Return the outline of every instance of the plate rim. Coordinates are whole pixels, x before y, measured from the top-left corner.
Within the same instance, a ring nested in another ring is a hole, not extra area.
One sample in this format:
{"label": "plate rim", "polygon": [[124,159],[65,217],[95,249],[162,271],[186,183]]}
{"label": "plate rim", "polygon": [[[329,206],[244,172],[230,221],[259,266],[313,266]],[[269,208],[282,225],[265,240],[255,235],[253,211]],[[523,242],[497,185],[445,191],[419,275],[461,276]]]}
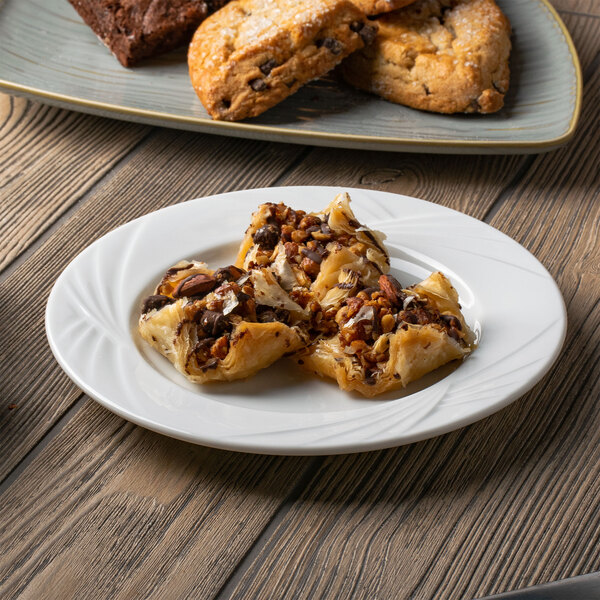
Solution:
{"label": "plate rim", "polygon": [[288,129],[276,126],[239,122],[217,121],[207,118],[173,114],[149,109],[135,108],[62,94],[16,83],[0,78],[0,87],[17,94],[44,99],[59,106],[78,107],[82,111],[106,116],[107,112],[118,119],[154,124],[159,121],[168,122],[172,128],[191,129],[205,133],[262,139],[281,137],[276,141],[300,144],[325,145],[329,142],[338,145],[345,143],[350,143],[357,148],[369,145],[382,145],[381,150],[402,151],[406,148],[413,151],[445,148],[452,149],[465,149],[504,150],[517,149],[521,151],[549,151],[565,144],[574,136],[580,116],[582,104],[583,82],[580,62],[574,43],[568,30],[557,11],[548,0],[535,0],[543,5],[549,12],[564,36],[575,73],[576,84],[574,105],[568,129],[562,135],[549,139],[504,141],[486,140],[446,140],[437,138],[419,139],[400,137],[374,136]]}
{"label": "plate rim", "polygon": [[44,320],[46,337],[54,357],[71,380],[88,395],[105,408],[130,422],[164,435],[196,444],[227,450],[273,455],[329,455],[362,452],[406,445],[454,431],[483,419],[506,407],[535,386],[550,370],[562,351],[567,331],[567,314],[563,296],[555,280],[540,261],[523,246],[502,232],[488,224],[454,209],[411,196],[362,188],[347,188],[339,186],[286,186],[233,191],[190,199],[184,203],[209,200],[232,195],[258,194],[267,190],[308,190],[313,189],[326,190],[330,193],[343,189],[349,193],[358,192],[397,196],[429,205],[443,212],[458,213],[462,217],[492,230],[515,245],[534,260],[543,272],[544,277],[552,284],[560,301],[561,313],[559,342],[544,359],[543,365],[534,376],[522,380],[514,390],[497,401],[476,410],[454,421],[447,421],[435,427],[408,435],[404,432],[394,439],[390,438],[373,442],[363,440],[338,444],[308,442],[308,446],[286,444],[271,441],[262,448],[251,441],[247,442],[231,436],[222,441],[203,434],[189,433],[133,412],[100,393],[74,370],[64,357],[51,333],[50,311],[56,295],[59,281],[78,258],[87,253],[105,238],[149,216],[175,209],[179,204],[166,207],[131,220],[108,232],[87,246],[71,260],[54,284],[47,300]]}

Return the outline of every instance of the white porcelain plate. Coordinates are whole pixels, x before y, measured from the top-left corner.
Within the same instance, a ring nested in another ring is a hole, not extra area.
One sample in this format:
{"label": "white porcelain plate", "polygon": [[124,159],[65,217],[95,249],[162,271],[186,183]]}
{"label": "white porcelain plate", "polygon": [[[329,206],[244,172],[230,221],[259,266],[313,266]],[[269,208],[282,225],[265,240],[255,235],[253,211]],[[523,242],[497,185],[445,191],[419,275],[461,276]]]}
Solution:
{"label": "white porcelain plate", "polygon": [[396,446],[435,436],[474,422],[502,408],[531,388],[551,366],[561,348],[566,328],[566,314],[560,291],[544,267],[519,244],[486,224],[455,211],[411,197],[359,189],[349,190],[357,219],[386,233],[393,274],[406,286],[427,277],[434,270],[444,271],[458,290],[466,318],[479,337],[478,349],[456,369],[443,369],[404,390],[371,400],[339,390],[336,384],[303,373],[293,362],[282,360],[249,380],[202,386],[190,384],[162,357],[137,337],[136,324],[142,297],[151,293],[166,269],[181,259],[202,259],[215,268],[233,262],[237,246],[255,208],[262,202],[281,202],[309,211],[322,209],[342,189],[323,187],[292,187],[249,190],[198,199],[160,210],[123,225],[92,244],[69,264],[54,286],[47,305],[46,328],[50,345],[60,365],[79,387],[105,407],[128,420],[164,434],[203,445],[248,452],[304,455],[354,452]]}
{"label": "white porcelain plate", "polygon": [[185,49],[159,57],[130,69],[123,68],[85,24],[67,0],[0,0],[0,87],[12,93],[23,94],[64,107],[122,119],[204,132],[274,141],[366,149],[450,153],[523,153],[548,151],[565,143],[573,136],[580,111],[582,80],[577,53],[566,28],[548,0],[497,0],[512,24],[511,85],[502,110],[492,115],[445,115],[422,112],[387,102],[375,96],[356,90],[332,77],[313,82],[280,104],[256,118],[237,123],[211,120],[195,95],[189,80]]}

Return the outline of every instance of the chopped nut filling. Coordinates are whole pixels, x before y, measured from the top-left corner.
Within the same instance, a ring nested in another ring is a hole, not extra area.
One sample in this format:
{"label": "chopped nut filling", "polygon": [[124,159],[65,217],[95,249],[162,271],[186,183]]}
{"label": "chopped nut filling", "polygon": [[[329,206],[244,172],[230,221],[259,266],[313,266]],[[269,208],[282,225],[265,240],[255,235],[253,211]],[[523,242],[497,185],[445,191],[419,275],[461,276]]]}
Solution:
{"label": "chopped nut filling", "polygon": [[459,319],[452,315],[446,315],[427,305],[426,301],[410,293],[411,287],[404,289],[394,277],[383,274],[379,279],[379,288],[362,289],[356,296],[347,298],[342,307],[334,317],[339,329],[339,339],[345,353],[354,357],[369,377],[376,377],[381,370],[378,365],[389,361],[389,335],[400,329],[406,329],[413,324],[421,326],[432,324],[441,329],[458,342],[465,345],[460,332],[462,328]]}
{"label": "chopped nut filling", "polygon": [[152,295],[143,300],[142,315],[154,310],[159,310],[181,298],[188,298],[184,308],[186,319],[179,325],[176,335],[181,335],[181,328],[184,324],[193,325],[196,342],[188,358],[188,364],[193,359],[201,369],[216,368],[218,361],[226,358],[230,348],[231,336],[235,326],[242,321],[267,323],[272,322],[288,323],[290,318],[289,311],[256,303],[254,287],[246,271],[232,265],[219,269],[212,275],[201,273],[192,274],[177,281],[178,272],[193,268],[191,264],[184,267],[167,271],[159,287],[166,293]]}
{"label": "chopped nut filling", "polygon": [[[306,276],[306,286],[318,277],[321,262],[328,256],[327,244],[333,241],[349,247],[352,252],[359,256],[364,256],[367,248],[353,236],[347,233],[333,232],[325,220],[301,210],[296,211],[283,204],[268,203],[267,225],[258,229],[252,236],[254,242],[258,247],[256,254],[248,265],[249,269],[267,265],[271,258],[272,251],[279,242],[283,244],[287,258],[291,265]],[[360,223],[354,221],[353,226],[360,227]]]}

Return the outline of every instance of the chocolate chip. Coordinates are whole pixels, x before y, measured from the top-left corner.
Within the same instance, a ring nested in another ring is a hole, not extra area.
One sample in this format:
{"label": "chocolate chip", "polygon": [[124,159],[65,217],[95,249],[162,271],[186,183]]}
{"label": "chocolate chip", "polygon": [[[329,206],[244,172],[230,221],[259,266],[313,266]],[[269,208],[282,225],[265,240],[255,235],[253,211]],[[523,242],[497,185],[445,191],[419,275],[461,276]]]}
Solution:
{"label": "chocolate chip", "polygon": [[418,324],[419,321],[418,316],[411,312],[403,311],[402,312],[400,316],[402,320],[403,321],[407,323],[414,324]]}
{"label": "chocolate chip", "polygon": [[225,282],[230,281],[235,281],[245,274],[245,271],[234,266],[234,265],[230,265],[223,268],[219,268],[214,274],[215,280],[219,285]]}
{"label": "chocolate chip", "polygon": [[377,28],[372,25],[368,25],[359,21],[355,21],[352,23],[350,23],[350,29],[355,32],[359,34],[366,47],[367,46],[372,43],[375,38],[377,34]]}
{"label": "chocolate chip", "polygon": [[191,268],[195,265],[191,264],[187,264],[179,267],[173,267],[167,270],[165,274],[165,277],[169,277],[174,275],[178,272],[182,270],[186,270]]}
{"label": "chocolate chip", "polygon": [[215,338],[203,338],[196,343],[191,351],[197,354],[202,352],[207,353],[216,340]]}
{"label": "chocolate chip", "polygon": [[266,90],[268,86],[264,80],[259,78],[255,78],[257,79],[250,80],[249,83],[250,87],[255,91],[260,92]]}
{"label": "chocolate chip", "polygon": [[362,40],[365,45],[370,45],[374,40],[376,36],[377,32],[377,28],[374,26],[365,24],[358,33]]}
{"label": "chocolate chip", "polygon": [[326,48],[332,52],[332,54],[337,55],[341,53],[343,49],[342,43],[334,38],[327,37],[316,41],[315,44],[318,48],[322,47]]}
{"label": "chocolate chip", "polygon": [[222,104],[225,109],[229,109],[231,106],[231,101],[226,99],[223,99],[222,102]]}
{"label": "chocolate chip", "polygon": [[448,331],[448,335],[457,341],[460,341],[460,336],[457,330],[453,328],[452,328]]}
{"label": "chocolate chip", "polygon": [[318,264],[322,263],[322,256],[318,253],[313,251],[306,248],[302,248],[301,253],[306,257]]}
{"label": "chocolate chip", "polygon": [[442,314],[441,317],[447,324],[449,327],[454,328],[460,331],[462,328],[462,326],[459,319],[456,317],[452,315]]}
{"label": "chocolate chip", "polygon": [[284,309],[275,309],[275,313],[276,315],[277,321],[284,323],[288,323],[290,316],[290,314],[288,310]]}
{"label": "chocolate chip", "polygon": [[174,299],[172,299],[167,296],[158,294],[159,295],[152,295],[146,298],[143,302],[142,310],[142,314],[145,314],[152,310],[156,309],[160,309],[166,305],[172,303]]}
{"label": "chocolate chip", "polygon": [[210,369],[216,369],[218,365],[218,361],[219,362],[217,358],[212,358],[206,362],[202,367],[202,371],[205,372]]}
{"label": "chocolate chip", "polygon": [[373,333],[376,338],[381,332],[381,328],[379,320],[377,316],[376,315],[372,321],[372,323]]}
{"label": "chocolate chip", "polygon": [[361,291],[370,297],[375,293],[380,291],[380,289],[375,287],[368,287],[361,290]]}
{"label": "chocolate chip", "polygon": [[276,315],[274,311],[272,310],[265,310],[258,314],[257,312],[257,318],[258,322],[262,323],[266,323],[273,322],[277,321]]}
{"label": "chocolate chip", "polygon": [[289,311],[282,309],[275,309],[261,305],[257,307],[257,320],[262,323],[277,322],[287,323],[289,319]]}
{"label": "chocolate chip", "polygon": [[229,323],[222,313],[210,310],[206,310],[201,314],[200,321],[200,325],[206,334],[214,337],[225,331],[228,327]]}
{"label": "chocolate chip", "polygon": [[269,60],[262,64],[259,68],[262,73],[266,76],[268,76],[272,70],[274,68],[277,66],[277,62],[273,59],[269,59]]}
{"label": "chocolate chip", "polygon": [[253,235],[253,241],[257,244],[262,248],[269,249],[273,249],[277,244],[279,240],[279,232],[277,228],[273,225],[265,225],[256,231]]}
{"label": "chocolate chip", "polygon": [[323,259],[327,254],[328,256],[328,252],[326,248],[320,241],[316,241],[316,244],[314,249]]}
{"label": "chocolate chip", "polygon": [[215,287],[216,281],[214,277],[210,275],[200,273],[198,274],[190,275],[181,281],[173,293],[174,298],[195,296],[207,293]]}

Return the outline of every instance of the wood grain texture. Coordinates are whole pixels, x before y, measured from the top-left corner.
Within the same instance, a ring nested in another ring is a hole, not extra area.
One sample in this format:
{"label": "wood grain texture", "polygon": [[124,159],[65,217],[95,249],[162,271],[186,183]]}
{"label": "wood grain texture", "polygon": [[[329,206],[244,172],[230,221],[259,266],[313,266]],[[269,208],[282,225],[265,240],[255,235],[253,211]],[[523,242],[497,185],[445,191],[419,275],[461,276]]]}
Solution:
{"label": "wood grain texture", "polygon": [[578,13],[583,15],[596,16],[600,16],[600,2],[597,0],[551,0],[552,5],[558,10],[561,11]]}
{"label": "wood grain texture", "polygon": [[[591,18],[576,14],[571,14],[565,13],[563,17],[564,22],[571,34],[580,60],[584,82],[585,84],[593,72],[598,67],[597,62],[600,51],[600,45],[598,35],[598,19]],[[585,94],[583,97],[583,106],[587,105],[587,98]],[[572,140],[566,147],[568,150],[574,143]],[[585,122],[580,118],[580,125],[586,126]]]}
{"label": "wood grain texture", "polygon": [[[600,568],[600,407],[600,341],[598,215],[599,116],[598,19],[566,15],[587,75],[582,123],[576,140],[562,151],[536,157],[438,157],[299,148],[156,129],[86,193],[69,218],[54,225],[53,235],[0,280],[0,339],[9,341],[0,348],[0,476],[5,476],[39,440],[81,393],[57,367],[43,338],[43,310],[50,287],[67,262],[86,245],[117,225],[160,207],[200,195],[273,184],[316,184],[367,187],[414,195],[485,218],[532,250],[557,278],[569,309],[569,338],[563,354],[551,373],[523,398],[501,412],[470,427],[424,442],[386,451],[322,459],[282,458],[244,455],[191,446],[135,427],[88,401],[0,497],[0,598],[294,598],[465,599]],[[58,188],[83,191],[86,183],[53,171]],[[37,125],[21,120],[23,137]],[[83,116],[76,128],[92,127]],[[23,165],[32,156],[23,149]]]}
{"label": "wood grain texture", "polygon": [[[240,574],[232,598],[260,598],[265,587],[273,597],[300,598],[446,598],[472,598],[600,569],[600,514],[597,501],[600,490],[600,409],[597,400],[600,390],[600,249],[598,245],[600,141],[595,127],[583,127],[568,148],[536,158],[521,180],[507,189],[491,223],[516,239],[539,257],[558,281],[568,306],[569,332],[564,351],[551,372],[529,394],[501,412],[467,428],[432,440],[391,451],[328,459],[319,472],[244,573]],[[589,61],[582,124],[599,123],[600,71]],[[596,26],[571,24],[597,36],[600,32]]]}
{"label": "wood grain texture", "polygon": [[0,450],[4,459],[0,463],[0,479],[4,478],[81,393],[64,374],[52,356],[45,340],[43,319],[46,301],[53,283],[71,259],[93,241],[117,226],[143,214],[167,205],[200,196],[242,188],[266,186],[271,185],[304,150],[298,146],[284,146],[167,130],[157,130],[122,167],[94,192],[69,220],[62,224],[46,242],[16,270],[0,281],[0,339],[11,340],[11,346],[3,345],[0,349]]}
{"label": "wood grain texture", "polygon": [[108,119],[92,118],[76,113],[47,106],[0,93],[0,154],[3,158],[0,176],[0,204],[3,208],[0,223],[0,271],[35,240],[62,214],[75,203],[121,159],[125,156],[150,132],[150,128],[130,123],[123,123]]}
{"label": "wood grain texture", "polygon": [[[526,167],[531,159],[524,156],[451,156],[384,153],[315,148],[307,158],[293,171],[287,174],[281,185],[328,185],[337,186],[341,189],[351,187],[374,189],[413,196],[456,209],[479,218],[485,216],[503,189],[520,176],[521,169]],[[335,169],[322,169],[321,164],[335,165]]]}
{"label": "wood grain texture", "polygon": [[128,423],[89,401],[62,432],[31,465],[32,477],[27,477],[3,495],[0,505],[5,518],[0,527],[0,594],[2,598],[213,598],[303,472],[314,459],[273,457],[231,453],[196,446],[155,434]]}

